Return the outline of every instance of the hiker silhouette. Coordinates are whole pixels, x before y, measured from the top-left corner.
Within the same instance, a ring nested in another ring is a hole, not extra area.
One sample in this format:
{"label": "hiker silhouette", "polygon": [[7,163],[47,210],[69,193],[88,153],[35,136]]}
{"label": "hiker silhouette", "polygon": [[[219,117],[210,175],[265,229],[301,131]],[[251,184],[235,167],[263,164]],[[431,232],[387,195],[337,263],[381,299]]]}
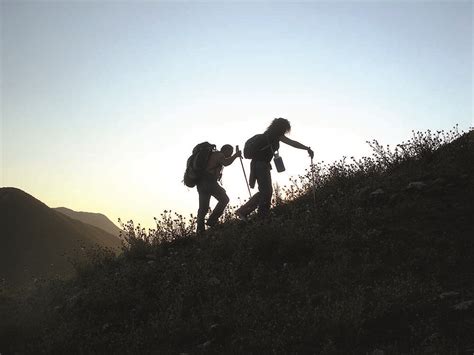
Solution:
{"label": "hiker silhouette", "polygon": [[250,187],[254,188],[256,181],[258,184],[258,192],[236,211],[237,216],[245,221],[248,215],[258,207],[258,215],[262,217],[268,216],[270,208],[272,195],[273,191],[271,175],[271,165],[270,163],[273,157],[278,171],[284,171],[284,166],[282,161],[278,154],[280,141],[295,148],[306,150],[312,159],[314,154],[311,148],[300,143],[285,136],[291,129],[290,122],[284,118],[275,118],[263,134],[258,134],[249,139],[246,143],[244,149],[244,154],[245,158],[251,159],[249,182]]}
{"label": "hiker silhouette", "polygon": [[[241,157],[241,153],[238,149],[234,155],[233,152],[233,147],[228,144],[224,144],[220,151],[211,151],[209,155],[205,169],[200,174],[196,181],[197,190],[199,195],[199,207],[197,217],[197,233],[200,234],[205,231],[205,224],[211,228],[216,225],[218,221],[229,201],[229,198],[224,188],[218,184],[222,176],[223,167],[232,164],[237,157]],[[217,199],[218,202],[211,214],[205,223],[205,217],[209,209],[210,201],[211,196]]]}

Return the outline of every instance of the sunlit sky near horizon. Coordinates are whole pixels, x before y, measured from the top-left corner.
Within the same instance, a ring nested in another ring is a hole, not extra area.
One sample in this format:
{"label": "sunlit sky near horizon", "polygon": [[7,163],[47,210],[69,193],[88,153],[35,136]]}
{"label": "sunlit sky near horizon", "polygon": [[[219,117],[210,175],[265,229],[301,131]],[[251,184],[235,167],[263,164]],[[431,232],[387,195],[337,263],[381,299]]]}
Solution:
{"label": "sunlit sky near horizon", "polygon": [[[52,207],[64,206],[75,210],[105,213],[112,221],[132,219],[147,227],[153,226],[153,218],[166,209],[187,214],[196,212],[198,205],[197,192],[181,184],[186,160],[194,145],[203,141],[243,146],[247,138],[263,131],[274,117],[286,117],[292,124],[291,138],[314,148],[316,160],[333,161],[344,156],[362,156],[370,153],[366,140],[377,139],[382,143],[394,145],[410,138],[412,130],[450,130],[456,123],[464,131],[473,125],[473,1],[310,1],[298,2],[244,1],[179,2],[163,1],[1,1],[1,185],[21,188]],[[282,145],[280,151],[288,171],[280,174],[273,170],[274,181],[284,186],[290,177],[303,173],[310,163],[306,152]],[[234,205],[248,195],[239,160],[225,169],[223,183]],[[249,161],[243,160],[248,172]]]}

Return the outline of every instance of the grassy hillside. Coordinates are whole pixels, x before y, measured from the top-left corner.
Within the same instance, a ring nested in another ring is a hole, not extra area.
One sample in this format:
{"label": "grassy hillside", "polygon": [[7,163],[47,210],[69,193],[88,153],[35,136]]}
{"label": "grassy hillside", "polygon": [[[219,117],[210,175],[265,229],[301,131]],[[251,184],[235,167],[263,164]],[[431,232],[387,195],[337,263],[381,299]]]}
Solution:
{"label": "grassy hillside", "polygon": [[120,230],[111,220],[104,215],[100,213],[82,212],[75,211],[64,207],[58,207],[53,209],[69,217],[80,221],[87,224],[94,226],[103,230],[115,236],[119,236]]}
{"label": "grassy hillside", "polygon": [[73,274],[73,267],[71,261],[75,259],[84,259],[85,250],[93,248],[97,245],[113,248],[118,251],[121,245],[120,239],[100,229],[70,218],[53,210],[37,199],[21,190],[14,188],[0,188],[0,223],[2,231],[0,238],[0,279],[9,286],[15,287],[28,284],[35,280],[46,278],[62,277]]}
{"label": "grassy hillside", "polygon": [[415,134],[411,140],[391,151],[372,141],[375,156],[357,161],[342,160],[331,165],[317,165],[278,198],[270,220],[255,219],[247,223],[234,220],[228,213],[224,224],[199,239],[192,234],[193,222],[168,212],[164,213],[155,231],[145,231],[129,222],[123,226],[129,243],[123,255],[97,254],[90,265],[81,269],[76,279],[43,287],[25,300],[5,299],[0,351],[45,352],[204,354],[236,353],[241,354],[282,353],[305,354],[417,354],[421,353],[460,354],[474,352],[474,191],[474,135],[472,131],[458,138],[456,134],[433,133]]}

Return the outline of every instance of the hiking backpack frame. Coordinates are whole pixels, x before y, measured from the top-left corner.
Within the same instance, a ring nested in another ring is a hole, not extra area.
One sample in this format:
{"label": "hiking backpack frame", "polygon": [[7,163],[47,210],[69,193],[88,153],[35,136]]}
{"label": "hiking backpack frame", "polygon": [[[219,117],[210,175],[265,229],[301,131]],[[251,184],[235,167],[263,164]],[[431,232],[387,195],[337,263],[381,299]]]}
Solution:
{"label": "hiking backpack frame", "polygon": [[211,154],[216,151],[216,145],[212,144],[208,142],[202,142],[194,147],[191,155],[188,159],[186,164],[186,168],[183,179],[184,184],[189,187],[193,187],[196,186],[197,182],[204,172],[205,172],[209,158]]}

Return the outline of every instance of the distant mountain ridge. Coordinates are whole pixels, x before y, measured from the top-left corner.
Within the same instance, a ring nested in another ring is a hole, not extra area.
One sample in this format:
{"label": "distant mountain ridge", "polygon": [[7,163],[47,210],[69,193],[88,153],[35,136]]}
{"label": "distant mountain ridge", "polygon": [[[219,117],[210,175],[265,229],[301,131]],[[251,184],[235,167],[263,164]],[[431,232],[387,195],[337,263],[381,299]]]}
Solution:
{"label": "distant mountain ridge", "polygon": [[120,232],[120,228],[119,228],[106,216],[100,213],[96,213],[79,211],[75,211],[71,209],[64,207],[58,207],[53,209],[69,217],[102,229],[107,232],[118,237]]}
{"label": "distant mountain ridge", "polygon": [[6,280],[7,284],[15,286],[29,283],[36,278],[64,277],[71,274],[73,270],[71,259],[83,260],[87,250],[96,247],[97,245],[110,248],[118,252],[122,243],[119,238],[101,229],[69,217],[53,209],[27,193],[19,189],[11,187],[0,188],[0,224],[2,232],[0,236],[0,278]]}

